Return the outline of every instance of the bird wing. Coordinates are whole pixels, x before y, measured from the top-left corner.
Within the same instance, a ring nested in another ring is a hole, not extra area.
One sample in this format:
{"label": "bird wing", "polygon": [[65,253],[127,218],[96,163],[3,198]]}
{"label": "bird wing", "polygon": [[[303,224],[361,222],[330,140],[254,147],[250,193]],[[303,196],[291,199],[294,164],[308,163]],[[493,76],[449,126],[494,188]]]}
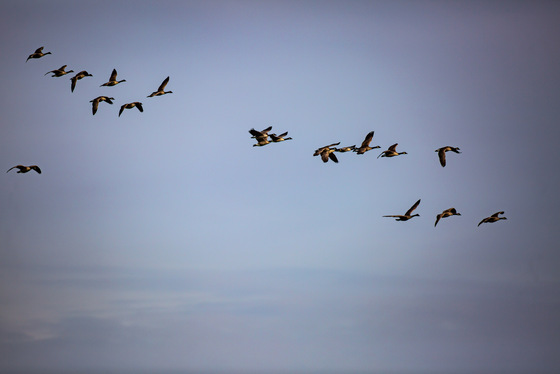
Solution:
{"label": "bird wing", "polygon": [[14,166],[9,169],[8,169],[6,173],[15,168],[18,168],[23,165],[16,165],[18,166]]}
{"label": "bird wing", "polygon": [[166,86],[169,81],[169,75],[161,84],[158,89],[158,91],[164,91],[164,90]]}
{"label": "bird wing", "polygon": [[41,174],[41,170],[37,165],[33,165],[29,167],[34,170],[38,173]]}
{"label": "bird wing", "polygon": [[446,161],[445,148],[440,148],[438,151],[438,155],[440,162],[441,166],[444,167],[446,166]]}
{"label": "bird wing", "polygon": [[487,218],[482,219],[478,224],[477,227],[481,225],[482,223],[487,222]]}
{"label": "bird wing", "polygon": [[370,143],[373,137],[374,133],[374,131],[370,131],[366,136],[363,142],[362,143],[361,147],[365,147],[369,146]]}
{"label": "bird wing", "polygon": [[491,217],[497,217],[501,214],[502,214],[506,213],[503,211],[499,211],[501,212],[497,212],[491,215]]}
{"label": "bird wing", "polygon": [[254,129],[249,130],[249,133],[255,137],[255,138],[260,137],[264,136],[263,135],[260,131],[258,131],[253,128]]}
{"label": "bird wing", "polygon": [[143,111],[142,103],[140,102],[136,102],[134,103],[136,107],[137,107],[140,112],[144,112]]}
{"label": "bird wing", "polygon": [[71,91],[73,92],[75,88],[77,80],[77,76],[78,76],[77,74],[76,76],[71,78]]}
{"label": "bird wing", "polygon": [[328,152],[328,156],[333,162],[338,163],[338,160],[335,154],[333,153],[335,152]]}
{"label": "bird wing", "polygon": [[95,115],[97,111],[99,103],[99,98],[97,98],[92,101],[92,114]]}
{"label": "bird wing", "polygon": [[443,214],[439,214],[436,216],[436,220],[434,226],[435,228],[437,225],[437,224],[441,218]]}
{"label": "bird wing", "polygon": [[396,151],[396,146],[397,148],[398,143],[396,143],[392,145],[387,149],[390,151]]}
{"label": "bird wing", "polygon": [[261,131],[262,134],[267,134],[272,128],[272,126],[269,126],[269,127]]}
{"label": "bird wing", "polygon": [[116,69],[113,69],[113,70],[110,77],[109,81],[116,81],[117,76],[117,72]]}
{"label": "bird wing", "polygon": [[41,53],[44,47],[43,46],[37,49],[36,50],[34,53]]}
{"label": "bird wing", "polygon": [[119,111],[119,117],[120,117],[125,108],[127,104],[123,104],[125,105],[122,105]]}
{"label": "bird wing", "polygon": [[421,200],[419,199],[405,214],[405,216],[409,216],[418,206]]}

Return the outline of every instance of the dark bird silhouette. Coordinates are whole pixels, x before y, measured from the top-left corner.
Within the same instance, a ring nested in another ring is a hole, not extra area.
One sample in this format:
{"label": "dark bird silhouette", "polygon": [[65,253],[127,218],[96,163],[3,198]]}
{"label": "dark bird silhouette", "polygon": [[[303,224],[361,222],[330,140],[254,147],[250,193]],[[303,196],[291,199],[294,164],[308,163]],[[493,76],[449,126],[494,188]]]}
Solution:
{"label": "dark bird silhouette", "polygon": [[261,131],[256,130],[253,128],[248,132],[253,136],[250,138],[255,138],[257,142],[257,143],[252,146],[264,146],[270,143],[268,139],[268,133],[272,128],[272,126],[269,126],[269,127]]}
{"label": "dark bird silhouette", "polygon": [[77,81],[82,79],[83,78],[89,76],[93,76],[90,74],[85,70],[78,73],[73,77],[71,79],[71,91],[73,92],[75,88]]}
{"label": "dark bird silhouette", "polygon": [[171,91],[164,91],[165,88],[169,81],[169,75],[161,84],[158,89],[158,90],[154,92],[148,96],[146,97],[151,97],[165,95],[163,94],[174,93]]}
{"label": "dark bird silhouette", "polygon": [[436,220],[434,226],[435,227],[441,218],[444,218],[449,217],[454,215],[458,215],[460,216],[461,214],[457,212],[455,208],[451,208],[444,210],[444,211],[436,216]]}
{"label": "dark bird silhouette", "polygon": [[117,81],[117,72],[114,68],[109,79],[109,81],[101,85],[100,87],[105,86],[114,86],[120,83],[125,82],[127,81],[123,79],[124,80]]}
{"label": "dark bird silhouette", "polygon": [[313,156],[317,156],[320,155],[323,162],[326,163],[330,158],[333,162],[338,163],[338,159],[334,153],[336,150],[335,146],[340,144],[340,142],[338,142],[327,146],[321,147],[315,150]]}
{"label": "dark bird silhouette", "polygon": [[287,132],[286,132],[279,135],[273,134],[274,133],[269,134],[270,138],[272,142],[279,142],[293,139],[290,137],[284,137],[289,133]]}
{"label": "dark bird silhouette", "polygon": [[369,147],[372,140],[374,133],[374,131],[370,131],[366,136],[364,140],[359,148],[355,148],[354,151],[358,154],[363,154],[368,151],[376,148],[380,148],[380,146]]}
{"label": "dark bird silhouette", "polygon": [[400,153],[396,151],[396,146],[397,148],[398,143],[396,143],[387,148],[389,149],[384,151],[376,158],[383,157],[393,157],[404,154],[407,154],[407,152],[400,152]]}
{"label": "dark bird silhouette", "polygon": [[460,154],[461,153],[459,148],[457,147],[446,146],[435,150],[435,152],[438,152],[438,156],[440,161],[441,166],[444,167],[446,166],[446,157],[445,152],[450,151]]}
{"label": "dark bird silhouette", "polygon": [[114,98],[105,96],[100,96],[92,100],[89,101],[92,102],[92,111],[93,115],[95,115],[98,109],[98,106],[100,102],[104,101],[108,103],[109,104],[113,104],[112,100],[114,100]]}
{"label": "dark bird silhouette", "polygon": [[411,214],[418,206],[421,200],[420,199],[403,215],[386,215],[382,217],[395,217],[397,218],[396,221],[406,221],[416,216],[419,216],[419,214],[417,214],[411,215]]}
{"label": "dark bird silhouette", "polygon": [[345,153],[345,152],[354,151],[356,149],[354,144],[353,146],[350,146],[338,148],[335,149],[336,152]]}
{"label": "dark bird silhouette", "polygon": [[50,77],[60,77],[69,73],[74,72],[73,70],[65,71],[65,69],[67,66],[68,65],[64,65],[58,69],[50,71],[44,74],[46,75],[50,73],[52,73],[54,74]]}
{"label": "dark bird silhouette", "polygon": [[34,53],[30,54],[26,61],[26,62],[30,59],[37,59],[49,54],[51,54],[51,52],[49,52],[43,53],[42,51],[44,47],[41,47],[37,49],[36,50]]}
{"label": "dark bird silhouette", "polygon": [[142,102],[133,102],[132,103],[128,103],[121,106],[119,113],[119,118],[124,110],[125,109],[131,109],[135,107],[141,112],[143,112]]}
{"label": "dark bird silhouette", "polygon": [[8,169],[7,173],[8,172],[15,168],[19,169],[20,170],[16,172],[19,173],[26,173],[32,170],[34,170],[38,173],[41,174],[41,169],[36,165],[26,166],[22,165],[18,165]]}
{"label": "dark bird silhouette", "polygon": [[507,220],[507,218],[505,217],[499,217],[500,214],[504,214],[504,211],[499,211],[501,212],[497,212],[492,215],[481,220],[477,226],[479,226],[483,223],[491,223],[496,222],[503,219],[503,220]]}

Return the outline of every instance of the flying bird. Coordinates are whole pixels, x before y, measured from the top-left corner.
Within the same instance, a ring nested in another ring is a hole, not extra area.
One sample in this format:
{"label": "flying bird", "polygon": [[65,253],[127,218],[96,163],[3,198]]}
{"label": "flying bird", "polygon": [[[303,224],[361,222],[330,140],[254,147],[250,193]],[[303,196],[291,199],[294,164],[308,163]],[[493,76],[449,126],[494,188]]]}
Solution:
{"label": "flying bird", "polygon": [[117,81],[117,72],[114,68],[109,79],[109,81],[101,85],[100,87],[105,86],[114,86],[120,83],[125,82],[127,81],[123,79],[124,80]]}
{"label": "flying bird", "polygon": [[404,154],[407,154],[407,152],[400,152],[400,153],[396,151],[396,146],[397,148],[398,143],[396,143],[387,148],[389,149],[384,151],[376,158],[383,157],[393,157]]}
{"label": "flying bird", "polygon": [[483,223],[491,223],[496,222],[503,219],[504,220],[508,219],[505,217],[499,217],[500,214],[504,214],[504,211],[499,211],[501,212],[497,212],[492,215],[481,220],[477,226],[477,227],[481,225]]}
{"label": "flying bird", "polygon": [[132,103],[128,103],[121,106],[119,113],[119,118],[124,110],[125,109],[131,109],[135,107],[141,112],[143,112],[142,102],[133,102]]}
{"label": "flying bird", "polygon": [[369,147],[372,140],[374,133],[374,131],[370,131],[366,136],[364,140],[359,148],[355,148],[354,151],[358,154],[363,154],[368,151],[376,148],[380,148],[380,146]]}
{"label": "flying bird", "polygon": [[171,91],[164,91],[165,88],[169,81],[169,75],[161,84],[158,89],[158,90],[154,92],[148,96],[146,97],[151,97],[165,95],[163,94],[174,93]]}
{"label": "flying bird", "polygon": [[58,69],[53,70],[46,73],[44,74],[46,75],[50,73],[52,73],[54,74],[50,77],[60,77],[69,73],[74,72],[73,70],[65,71],[65,69],[67,66],[68,65],[64,65]]}
{"label": "flying bird", "polygon": [[34,53],[30,54],[26,61],[26,62],[30,59],[37,59],[49,54],[51,54],[51,52],[49,52],[43,53],[42,51],[44,47],[41,47],[37,49],[36,50]]}
{"label": "flying bird", "polygon": [[330,158],[333,162],[338,163],[338,159],[334,153],[337,149],[333,147],[340,144],[340,142],[338,142],[327,146],[321,147],[315,150],[313,156],[317,156],[320,155],[323,162],[326,163]]}
{"label": "flying bird", "polygon": [[73,92],[75,88],[77,81],[82,79],[83,78],[89,76],[93,76],[90,74],[85,70],[78,73],[73,77],[71,79],[71,91]]}
{"label": "flying bird", "polygon": [[346,153],[344,152],[354,151],[356,149],[354,144],[353,146],[342,147],[340,148],[336,148],[335,152]]}
{"label": "flying bird", "polygon": [[403,215],[386,215],[382,217],[395,217],[397,218],[396,221],[406,221],[416,216],[419,216],[419,214],[417,214],[411,215],[411,214],[418,206],[421,200],[420,199]]}
{"label": "flying bird", "polygon": [[256,130],[253,128],[248,132],[253,136],[250,138],[255,138],[257,142],[257,143],[252,146],[264,146],[270,143],[268,139],[268,133],[272,128],[272,126],[269,126],[269,127],[261,131]]}
{"label": "flying bird", "polygon": [[460,154],[461,153],[459,148],[457,147],[446,146],[435,150],[435,152],[438,152],[438,156],[440,161],[441,166],[444,167],[446,166],[446,157],[445,152],[450,151]]}
{"label": "flying bird", "polygon": [[19,173],[26,173],[32,170],[36,171],[37,173],[41,174],[41,169],[36,165],[26,166],[22,165],[18,165],[8,169],[7,173],[8,172],[15,168],[19,169],[20,170],[16,172]]}
{"label": "flying bird", "polygon": [[460,216],[461,214],[457,212],[455,208],[451,208],[444,210],[444,211],[436,216],[436,220],[434,226],[435,227],[441,218],[444,218],[449,217],[454,215],[458,215]]}
{"label": "flying bird", "polygon": [[100,96],[92,100],[89,101],[92,102],[92,111],[93,115],[95,115],[98,109],[98,106],[100,102],[104,101],[108,103],[109,104],[113,104],[112,100],[114,100],[114,98],[105,96]]}
{"label": "flying bird", "polygon": [[286,132],[279,135],[273,134],[273,133],[268,135],[270,136],[272,142],[279,142],[289,140],[293,139],[290,137],[284,137],[289,133],[287,132]]}

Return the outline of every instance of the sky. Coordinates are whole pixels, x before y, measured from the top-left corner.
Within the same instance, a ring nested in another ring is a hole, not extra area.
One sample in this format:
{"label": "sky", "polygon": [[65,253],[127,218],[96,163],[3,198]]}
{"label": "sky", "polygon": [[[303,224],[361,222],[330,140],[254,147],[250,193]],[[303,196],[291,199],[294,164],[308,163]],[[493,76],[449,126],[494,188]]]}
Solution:
{"label": "sky", "polygon": [[[2,373],[229,373],[446,374],[551,373],[560,371],[560,259],[558,225],[560,89],[560,2],[546,1],[9,1],[0,2],[3,83],[0,87],[0,160],[5,171],[17,164],[40,166],[42,173],[3,173],[0,183],[0,369]],[[328,144],[359,145],[369,131],[375,131],[372,144],[382,147],[363,154],[338,153],[339,163],[323,163],[313,150]],[[277,134],[287,131],[292,140],[256,148],[248,130],[270,127]],[[403,214],[419,198],[418,217],[402,223],[382,215]],[[448,152],[446,168],[440,167],[435,149],[448,145],[461,148],[462,154]],[[89,101],[100,95],[115,97],[113,106],[103,102],[94,116]],[[406,155],[377,159],[380,152],[395,142]],[[114,68],[125,82],[113,87],[101,87]],[[476,226],[481,219],[502,210],[507,220]],[[72,93],[69,78],[84,69],[94,76],[80,80]],[[57,79],[44,74],[63,65],[75,72]],[[147,98],[169,75],[168,95]],[[453,206],[460,214],[434,223],[437,214]],[[144,112],[132,108],[117,116],[121,104],[142,101]],[[25,61],[40,45],[53,54]]]}

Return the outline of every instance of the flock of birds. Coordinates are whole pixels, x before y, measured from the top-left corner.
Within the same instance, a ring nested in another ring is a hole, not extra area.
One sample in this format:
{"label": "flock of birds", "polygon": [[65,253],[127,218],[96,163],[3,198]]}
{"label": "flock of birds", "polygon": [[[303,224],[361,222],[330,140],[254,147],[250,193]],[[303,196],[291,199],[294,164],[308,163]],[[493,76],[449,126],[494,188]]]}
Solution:
{"label": "flock of birds", "polygon": [[[335,153],[355,152],[359,155],[381,147],[370,145],[374,135],[374,130],[367,134],[359,148],[355,145],[337,148],[340,142],[321,147],[314,151],[313,156],[320,156],[324,163],[331,161],[339,163]],[[254,146],[262,147],[272,143],[277,143],[293,139],[287,136],[287,131],[278,135],[270,132],[273,126],[268,127],[260,131],[253,129],[248,131],[257,142]],[[446,146],[436,149],[441,166],[446,167],[446,152],[461,153],[459,147]],[[397,221],[405,221],[420,215],[411,213],[420,205],[420,198],[404,215],[386,215],[382,217],[395,217]],[[100,96],[90,100],[92,107],[92,114],[95,115],[101,102],[113,104],[114,97]],[[407,152],[396,152],[397,142],[380,153],[377,157],[394,157],[407,154]],[[508,219],[503,217],[504,211],[499,211],[481,220],[478,225],[479,226],[483,223],[491,223]],[[108,80],[99,87],[110,87],[127,81],[125,79],[117,80],[117,72],[114,68]],[[36,165],[27,166],[17,165],[10,168],[7,172],[13,169],[18,169],[17,173],[26,173],[33,170],[41,175],[41,169]],[[460,215],[454,207],[437,214],[434,226],[443,218]],[[71,77],[71,92],[75,89],[77,81],[93,75],[84,70]],[[143,113],[143,107],[141,102],[136,101],[122,105],[119,111],[119,118],[125,109],[136,108]],[[166,77],[156,91],[149,95],[148,98],[173,92],[164,90],[169,81],[169,77]],[[72,70],[65,71],[67,64],[57,69],[50,71],[44,74],[52,74],[51,77],[61,77],[74,71]],[[29,59],[38,59],[50,54],[52,52],[43,52],[43,47],[41,47],[27,57],[26,63]]]}
{"label": "flock of birds", "polygon": [[[338,159],[335,154],[335,152],[343,153],[348,152],[355,152],[360,155],[374,149],[381,148],[379,145],[373,146],[370,145],[374,135],[374,130],[367,134],[359,148],[354,145],[337,148],[340,142],[335,143],[318,148],[314,151],[313,156],[320,156],[324,164],[330,160],[338,164]],[[271,143],[275,143],[292,139],[286,136],[288,132],[277,135],[273,133],[268,134],[272,130],[272,126],[270,126],[260,131],[253,129],[249,130],[252,138],[256,139],[257,143],[252,145],[261,147]],[[459,147],[445,146],[435,150],[438,154],[439,161],[442,167],[446,167],[446,152],[461,153]],[[420,205],[420,199],[403,215],[385,215],[382,217],[392,217],[399,221],[405,221],[420,215],[411,213]],[[396,148],[399,143],[395,143],[380,153],[377,157],[394,157],[407,154],[407,152],[397,152]],[[505,211],[499,211],[481,220],[478,225],[479,226],[483,223],[491,223],[508,219],[500,215]],[[436,216],[435,227],[441,219],[456,215],[461,216],[454,207],[444,210],[444,211]]]}

